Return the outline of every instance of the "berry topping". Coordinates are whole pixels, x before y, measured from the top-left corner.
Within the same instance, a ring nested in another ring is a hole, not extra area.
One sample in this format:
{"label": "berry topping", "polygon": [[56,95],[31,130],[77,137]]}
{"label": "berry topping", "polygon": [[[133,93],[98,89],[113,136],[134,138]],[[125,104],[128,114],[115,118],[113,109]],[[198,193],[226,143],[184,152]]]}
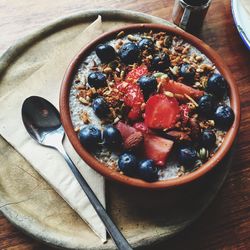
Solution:
{"label": "berry topping", "polygon": [[144,104],[144,99],[143,94],[140,88],[136,83],[135,85],[136,82],[143,74],[148,72],[146,65],[142,65],[138,67],[129,72],[126,77],[125,82],[117,82],[116,86],[118,90],[124,94],[123,99],[125,105],[131,108],[130,113],[129,111],[128,117],[129,119],[134,121],[140,118],[141,116],[141,106],[143,102]]}
{"label": "berry topping", "polygon": [[150,52],[152,52],[154,49],[154,43],[151,39],[145,38],[144,38],[140,40],[138,44],[138,47],[141,48],[139,49],[143,51],[146,50]]}
{"label": "berry topping", "polygon": [[191,67],[191,65],[187,63],[185,63],[181,65],[179,73],[181,77],[183,77],[185,82],[189,83],[194,81],[195,71],[193,67]]}
{"label": "berry topping", "polygon": [[197,159],[197,153],[195,149],[191,146],[187,147],[183,147],[179,149],[178,158],[179,162],[183,165],[188,167],[192,167],[195,163]]}
{"label": "berry topping", "polygon": [[125,141],[128,137],[138,131],[135,128],[128,125],[120,121],[116,124],[116,127],[120,132],[123,139]]}
{"label": "berry topping", "polygon": [[147,158],[152,159],[156,165],[160,166],[164,166],[169,155],[172,149],[173,145],[173,141],[157,136],[148,134],[145,134],[144,137],[144,153],[146,157]]}
{"label": "berry topping", "polygon": [[160,94],[156,94],[156,95],[151,96],[148,100],[146,104],[145,111],[145,123],[149,128],[158,129],[167,129],[173,127],[179,118],[180,116],[180,109],[178,103],[175,98],[168,97],[164,95]]}
{"label": "berry topping", "polygon": [[101,141],[101,132],[96,126],[92,125],[87,125],[89,126],[86,126],[80,130],[78,135],[79,137],[80,143],[89,150],[93,150],[97,149],[98,145]]}
{"label": "berry topping", "polygon": [[107,44],[100,44],[96,47],[96,51],[95,49],[97,55],[101,61],[102,62],[109,62],[115,59],[116,55],[116,53],[113,47]]}
{"label": "berry topping", "polygon": [[110,112],[109,107],[107,103],[104,99],[105,98],[99,97],[98,97],[94,99],[92,103],[92,107],[95,113],[99,118],[103,118],[109,114]]}
{"label": "berry topping", "polygon": [[111,125],[107,125],[109,126],[106,126],[103,132],[103,138],[106,146],[112,148],[119,148],[121,145],[123,140],[120,132],[117,128]]}
{"label": "berry topping", "polygon": [[139,85],[141,90],[142,90],[145,100],[149,98],[149,96],[157,90],[157,81],[155,77],[153,76],[143,76],[139,78],[137,82]]}
{"label": "berry topping", "polygon": [[137,170],[137,166],[138,164],[136,156],[132,154],[128,153],[123,153],[125,154],[120,155],[118,162],[118,166],[121,171],[125,174],[129,176],[133,176],[136,172]]}
{"label": "berry topping", "polygon": [[180,105],[180,119],[182,123],[183,126],[186,126],[189,119],[190,108],[189,108],[187,104],[184,104]]}
{"label": "berry topping", "polygon": [[156,181],[158,177],[157,171],[158,173],[158,171],[153,161],[153,160],[146,159],[139,162],[138,168],[138,172],[139,178],[140,178],[146,181],[151,182]]}
{"label": "berry topping", "polygon": [[146,65],[143,64],[133,69],[129,72],[128,73],[125,79],[125,82],[130,83],[136,83],[138,79],[144,75],[148,74],[148,69]]}
{"label": "berry topping", "polygon": [[162,53],[152,59],[151,65],[151,69],[154,70],[159,71],[163,71],[167,69],[170,65],[170,59],[168,55],[164,53]]}
{"label": "berry topping", "polygon": [[209,117],[210,116],[213,114],[215,103],[214,97],[210,95],[205,95],[201,97],[198,103],[199,107],[198,105],[198,110],[201,115]]}
{"label": "berry topping", "polygon": [[227,89],[227,83],[225,79],[224,79],[222,75],[218,74],[214,74],[209,78],[206,89],[207,92],[212,94],[218,98],[222,98],[225,94]]}
{"label": "berry topping", "polygon": [[205,130],[201,133],[200,140],[200,145],[205,148],[210,149],[214,147],[216,140],[216,136],[214,132],[210,130]]}
{"label": "berry topping", "polygon": [[134,124],[133,127],[137,130],[143,133],[143,134],[148,133],[150,133],[151,132],[149,128],[148,128],[144,122],[138,122]]}
{"label": "berry topping", "polygon": [[204,91],[198,90],[179,82],[174,81],[167,78],[157,78],[158,83],[161,84],[161,92],[168,91],[174,94],[177,99],[182,101],[183,100],[188,100],[187,96],[189,96],[194,99],[197,99],[204,95]]}
{"label": "berry topping", "polygon": [[219,106],[216,110],[214,115],[215,125],[219,128],[224,130],[228,130],[230,128],[234,121],[234,113],[232,109],[228,106],[227,105],[225,106]]}
{"label": "berry topping", "polygon": [[90,87],[98,88],[105,87],[107,84],[106,80],[106,76],[103,73],[99,72],[93,72],[88,75],[88,83]]}
{"label": "berry topping", "polygon": [[126,64],[132,64],[138,61],[138,60],[140,53],[139,47],[134,43],[133,42],[130,42],[123,44],[121,48],[120,48],[118,53],[122,62]]}

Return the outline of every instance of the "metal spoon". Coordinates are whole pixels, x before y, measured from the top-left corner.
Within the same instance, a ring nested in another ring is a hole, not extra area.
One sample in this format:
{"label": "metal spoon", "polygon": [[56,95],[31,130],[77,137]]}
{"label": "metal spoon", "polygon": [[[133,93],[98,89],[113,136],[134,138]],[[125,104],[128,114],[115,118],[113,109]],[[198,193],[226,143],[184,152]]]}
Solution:
{"label": "metal spoon", "polygon": [[120,250],[133,250],[129,244],[122,234],[113,222],[100,202],[86,181],[80,173],[66,152],[63,146],[64,130],[60,120],[60,115],[57,109],[49,102],[43,98],[36,96],[31,96],[24,101],[22,108],[22,117],[25,128],[32,138],[42,145],[50,147],[58,150],[64,158],[89,200],[106,227],[107,230],[115,243]]}

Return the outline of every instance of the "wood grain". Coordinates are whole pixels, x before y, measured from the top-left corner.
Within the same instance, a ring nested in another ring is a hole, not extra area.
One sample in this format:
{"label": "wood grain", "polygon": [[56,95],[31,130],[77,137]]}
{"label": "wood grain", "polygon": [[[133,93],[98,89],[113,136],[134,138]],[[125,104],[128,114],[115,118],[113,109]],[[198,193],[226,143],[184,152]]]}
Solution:
{"label": "wood grain", "polygon": [[[217,197],[203,215],[192,225],[172,239],[150,248],[155,250],[166,249],[250,249],[250,182],[250,106],[250,54],[241,40],[233,23],[230,4],[230,0],[214,0],[210,8],[201,33],[199,37],[216,50],[223,58],[233,73],[238,85],[240,91],[242,116],[238,145],[232,168],[228,177]],[[25,35],[41,27],[47,23],[63,15],[74,13],[80,10],[104,8],[117,8],[135,10],[161,17],[170,21],[173,4],[173,0],[100,0],[67,0],[53,1],[45,0],[41,1],[29,0],[17,1],[19,0],[0,0],[0,15],[1,19],[0,24],[1,35],[0,42],[0,54],[14,42]],[[0,249],[53,249],[25,235],[13,226],[0,214]]]}

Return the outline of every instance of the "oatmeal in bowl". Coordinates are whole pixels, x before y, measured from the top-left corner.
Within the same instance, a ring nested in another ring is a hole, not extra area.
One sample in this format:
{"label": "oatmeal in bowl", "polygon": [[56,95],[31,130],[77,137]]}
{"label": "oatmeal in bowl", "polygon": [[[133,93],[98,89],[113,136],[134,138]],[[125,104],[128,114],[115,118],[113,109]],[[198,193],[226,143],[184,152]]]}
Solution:
{"label": "oatmeal in bowl", "polygon": [[204,174],[217,165],[231,147],[237,133],[239,122],[239,99],[236,87],[229,71],[217,54],[200,40],[182,31],[160,25],[143,24],[130,26],[104,34],[86,47],[78,54],[69,67],[63,81],[60,98],[61,117],[66,133],[79,155],[93,168],[108,178],[130,185],[149,188],[161,188],[174,186],[186,183],[196,179]]}

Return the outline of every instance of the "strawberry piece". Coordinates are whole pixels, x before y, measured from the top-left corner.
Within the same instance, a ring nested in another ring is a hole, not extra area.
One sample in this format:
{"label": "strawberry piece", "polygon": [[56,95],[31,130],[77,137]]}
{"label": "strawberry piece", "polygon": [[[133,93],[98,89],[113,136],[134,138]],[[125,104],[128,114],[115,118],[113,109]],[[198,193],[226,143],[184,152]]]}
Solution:
{"label": "strawberry piece", "polygon": [[179,118],[180,116],[180,109],[177,101],[175,98],[169,97],[166,96],[161,94],[156,94],[158,95],[154,95],[149,98],[146,104],[145,111],[145,123],[149,128],[158,129],[167,129],[173,127]]}
{"label": "strawberry piece", "polygon": [[178,95],[180,95],[175,97],[179,100],[185,101],[189,99],[184,95],[187,95],[194,99],[197,99],[204,95],[204,91],[203,91],[196,89],[193,88],[182,83],[167,79],[168,78],[157,78],[158,83],[162,84],[161,85],[160,92],[163,93],[164,91],[168,91]]}
{"label": "strawberry piece", "polygon": [[134,121],[140,118],[141,116],[141,105],[144,101],[144,97],[142,92],[140,88],[136,83],[139,78],[143,75],[148,73],[148,69],[145,65],[141,65],[128,73],[125,80],[121,82],[117,81],[116,84],[117,89],[124,94],[123,99],[125,105],[131,108],[130,113],[129,111],[128,117],[129,119]]}
{"label": "strawberry piece", "polygon": [[137,130],[143,133],[143,134],[148,133],[152,133],[152,131],[148,128],[144,122],[138,122],[134,124],[133,127]]}
{"label": "strawberry piece", "polygon": [[143,65],[139,66],[130,71],[127,75],[125,81],[129,83],[136,83],[139,78],[144,75],[148,74],[148,69],[146,65]]}
{"label": "strawberry piece", "polygon": [[187,126],[186,125],[189,119],[189,115],[190,109],[188,106],[189,105],[183,104],[181,105],[180,106],[180,119],[182,123],[183,126]]}
{"label": "strawberry piece", "polygon": [[119,121],[116,125],[116,128],[119,130],[124,141],[131,135],[137,132],[138,131],[134,128],[124,123]]}
{"label": "strawberry piece", "polygon": [[160,166],[164,166],[169,155],[173,146],[173,141],[157,136],[149,134],[145,134],[144,137],[144,153],[146,157],[146,158],[151,159],[155,162],[156,165]]}

